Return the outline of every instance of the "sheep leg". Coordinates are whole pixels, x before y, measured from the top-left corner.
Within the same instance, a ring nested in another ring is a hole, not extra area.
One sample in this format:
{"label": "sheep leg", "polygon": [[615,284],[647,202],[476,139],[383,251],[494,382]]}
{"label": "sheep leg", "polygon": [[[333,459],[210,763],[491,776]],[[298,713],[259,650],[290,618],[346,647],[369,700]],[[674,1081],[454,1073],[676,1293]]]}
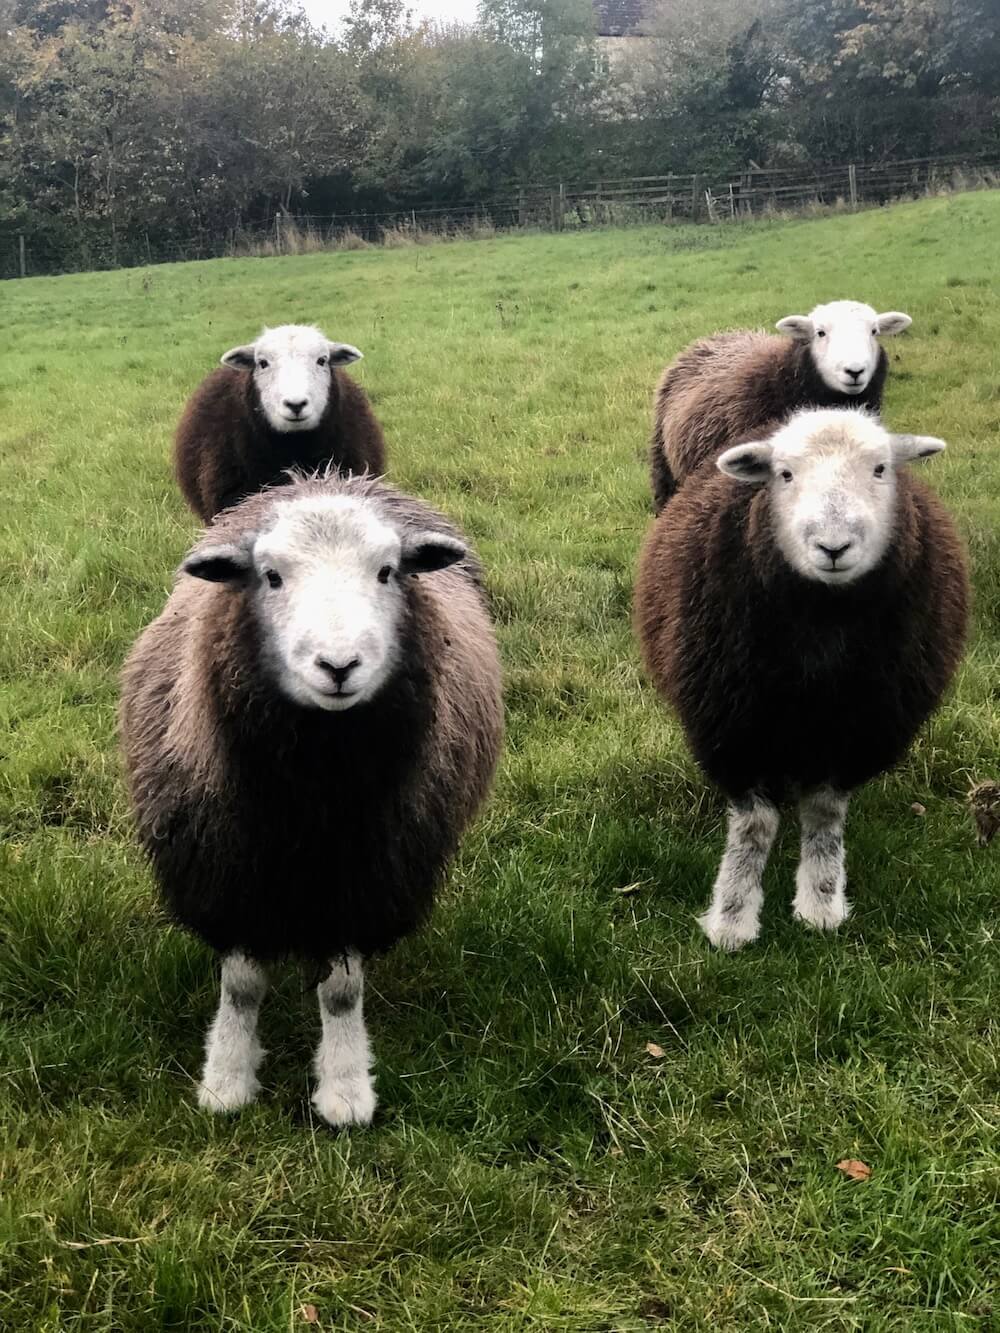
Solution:
{"label": "sheep leg", "polygon": [[353,1124],[366,1125],[371,1122],[376,1103],[373,1081],[370,1071],[372,1056],[362,1011],[363,991],[363,963],[358,953],[350,952],[334,963],[328,976],[317,988],[322,1024],[322,1035],[315,1059],[316,1089],[313,1098],[313,1105],[318,1114],[332,1126],[340,1127]]}
{"label": "sheep leg", "polygon": [[699,919],[700,926],[712,945],[733,952],[757,938],[760,929],[759,918],[763,900],[762,880],[769,853],[778,829],[780,815],[774,805],[759,795],[752,794],[744,800],[730,804],[726,847],[715,883],[710,907]]}
{"label": "sheep leg", "polygon": [[850,908],[845,892],[846,882],[844,840],[844,827],[849,795],[825,786],[802,798],[799,805],[801,825],[801,855],[796,877],[797,890],[793,903],[793,912],[796,918],[815,928],[829,930],[837,928],[849,916]]}
{"label": "sheep leg", "polygon": [[242,953],[232,951],[223,958],[219,1007],[207,1037],[205,1062],[197,1096],[201,1107],[217,1112],[231,1111],[253,1102],[260,1088],[256,1073],[265,1053],[257,1040],[258,1012],[269,982],[265,969]]}

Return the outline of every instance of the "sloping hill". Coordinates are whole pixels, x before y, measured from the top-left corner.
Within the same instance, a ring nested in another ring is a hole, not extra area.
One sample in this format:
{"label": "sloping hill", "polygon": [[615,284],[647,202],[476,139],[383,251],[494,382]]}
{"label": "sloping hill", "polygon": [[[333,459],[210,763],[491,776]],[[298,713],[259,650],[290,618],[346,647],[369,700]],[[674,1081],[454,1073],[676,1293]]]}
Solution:
{"label": "sloping hill", "polygon": [[[314,1304],[323,1329],[900,1329],[987,1327],[997,1308],[999,850],[977,850],[962,799],[970,782],[1000,769],[1000,193],[979,193],[816,221],[744,228],[648,229],[271,260],[219,262],[4,284],[0,353],[0,1011],[1,1328],[286,1331]],[[316,1029],[313,998],[289,975],[264,1011],[266,1096],[239,1120],[212,1121],[194,1108],[191,1083],[216,985],[207,953],[162,925],[128,827],[114,748],[115,674],[134,635],[157,611],[194,529],[168,475],[169,436],[185,396],[224,349],[284,320],[315,321],[367,353],[358,371],[388,429],[394,478],[451,512],[476,538],[489,570],[508,678],[509,744],[495,802],[466,849],[431,928],[373,971],[369,1010],[383,1111],[372,1132],[337,1139],[309,1122],[305,1072]],[[889,421],[950,441],[927,473],[955,510],[974,559],[978,630],[956,691],[901,770],[854,802],[848,832],[853,917],[838,939],[817,939],[792,924],[793,831],[773,856],[763,943],[734,958],[710,954],[694,924],[719,860],[721,811],[641,677],[628,623],[633,562],[649,517],[645,461],[650,389],[662,364],[689,339],[722,326],[765,323],[842,295],[910,312],[914,329],[892,345]],[[872,1179],[855,1184],[835,1169],[843,1157],[870,1163]]]}

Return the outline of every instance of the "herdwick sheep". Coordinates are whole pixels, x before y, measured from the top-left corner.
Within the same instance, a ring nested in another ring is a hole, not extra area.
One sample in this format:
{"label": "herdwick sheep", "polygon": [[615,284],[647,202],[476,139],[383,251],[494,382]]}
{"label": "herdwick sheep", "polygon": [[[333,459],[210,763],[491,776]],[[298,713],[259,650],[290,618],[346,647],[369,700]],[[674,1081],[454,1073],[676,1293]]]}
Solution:
{"label": "herdwick sheep", "polygon": [[332,474],[256,494],[219,517],[184,561],[164,611],[140,636],[124,667],[121,727],[126,770],[138,830],[172,917],[223,955],[221,1000],[209,1037],[198,1099],[204,1107],[224,1112],[251,1102],[259,1091],[257,1021],[269,963],[288,957],[315,964],[325,976],[318,988],[323,1034],[316,1058],[315,1109],[331,1125],[370,1122],[375,1104],[362,1002],[363,962],[419,926],[464,829],[488,793],[502,737],[499,662],[477,561],[456,529],[432,509],[371,479]]}
{"label": "herdwick sheep", "polygon": [[965,557],[951,520],[935,494],[909,475],[905,464],[945,448],[933,437],[889,434],[876,419],[856,409],[811,409],[704,463],[655,521],[642,552],[635,599],[635,624],[647,667],[658,690],[676,708],[697,763],[730,799],[728,838],[709,909],[699,922],[713,945],[736,950],[758,936],[764,867],[779,824],[778,804],[787,797],[798,798],[802,835],[794,909],[797,917],[816,928],[835,928],[848,916],[842,832],[850,791],[900,761],[917,731],[936,707],[962,656],[970,596]]}
{"label": "herdwick sheep", "polygon": [[385,446],[381,428],[361,387],[339,369],[361,358],[362,353],[351,345],[329,341],[320,330],[308,326],[288,325],[264,330],[256,342],[225,352],[221,367],[210,373],[191,397],[180,420],[174,440],[174,474],[187,503],[202,522],[208,523],[217,513],[267,485],[283,483],[290,468],[312,471],[334,465],[344,471],[380,475],[385,469]]}
{"label": "herdwick sheep", "polygon": [[665,370],[656,392],[650,460],[655,513],[659,513],[684,479],[707,456],[800,408],[860,405],[879,411],[889,362],[876,337],[900,333],[913,321],[901,312],[878,313],[870,306],[852,301],[837,301],[815,307],[809,316],[787,316],[775,326],[790,337],[781,338],[761,332],[737,331],[716,334],[691,345]]}

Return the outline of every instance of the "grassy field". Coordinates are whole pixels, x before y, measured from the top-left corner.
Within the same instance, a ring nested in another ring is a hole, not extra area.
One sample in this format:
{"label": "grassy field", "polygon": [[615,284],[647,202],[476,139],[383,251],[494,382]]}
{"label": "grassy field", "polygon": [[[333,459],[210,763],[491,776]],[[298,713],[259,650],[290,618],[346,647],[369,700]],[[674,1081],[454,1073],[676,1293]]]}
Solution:
{"label": "grassy field", "polygon": [[[0,299],[0,1322],[2,1330],[223,1330],[356,1329],[1000,1329],[999,849],[977,849],[963,795],[1000,766],[1000,194],[983,192],[835,218],[747,229],[650,229],[270,260],[227,261],[3,284]],[[195,528],[170,482],[168,440],[184,398],[224,349],[283,320],[315,321],[367,353],[358,371],[388,429],[394,479],[443,507],[473,535],[487,563],[505,664],[510,736],[494,802],[470,838],[430,928],[372,969],[368,1005],[382,1107],[371,1131],[336,1137],[310,1119],[306,1070],[319,1022],[300,975],[288,973],[263,1014],[265,1096],[238,1119],[212,1118],[194,1108],[192,1090],[217,984],[208,952],[163,924],[129,827],[114,740],[117,671],[135,634],[158,610]],[[853,918],[835,939],[808,934],[789,917],[796,835],[790,822],[772,860],[762,942],[735,957],[712,953],[695,926],[720,856],[722,808],[686,756],[677,728],[642,680],[629,627],[632,568],[649,517],[645,460],[649,393],[660,366],[689,339],[722,326],[763,323],[847,294],[914,315],[913,330],[891,345],[890,423],[947,438],[951,449],[926,470],[955,511],[973,557],[978,624],[958,687],[902,769],[855,800],[847,832]],[[835,1168],[844,1157],[870,1164],[871,1179],[855,1183]]]}

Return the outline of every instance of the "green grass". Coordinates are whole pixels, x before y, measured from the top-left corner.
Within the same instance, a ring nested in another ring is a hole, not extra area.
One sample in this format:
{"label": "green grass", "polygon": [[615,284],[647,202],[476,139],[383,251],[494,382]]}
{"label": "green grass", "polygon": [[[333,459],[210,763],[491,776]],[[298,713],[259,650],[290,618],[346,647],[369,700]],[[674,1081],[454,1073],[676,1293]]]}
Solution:
{"label": "green grass", "polygon": [[[4,284],[0,291],[0,878],[0,1329],[287,1331],[314,1305],[323,1329],[1000,1329],[998,851],[976,849],[962,799],[971,779],[996,775],[1000,745],[1000,194],[980,193],[817,221],[744,229],[649,229],[259,261],[226,261]],[[388,429],[394,479],[449,511],[474,537],[488,566],[505,665],[510,734],[493,804],[466,844],[431,927],[372,969],[368,1016],[378,1061],[379,1117],[370,1132],[333,1136],[309,1117],[307,1068],[319,1021],[299,975],[287,974],[264,1012],[265,1096],[239,1119],[214,1119],[194,1109],[191,1089],[216,991],[208,952],[162,923],[129,827],[114,739],[117,670],[134,636],[157,612],[194,528],[170,481],[169,436],[186,395],[224,349],[284,320],[315,321],[367,353],[358,371]],[[951,441],[927,472],[955,511],[974,560],[978,627],[956,690],[900,770],[857,798],[848,824],[852,919],[837,938],[816,938],[790,921],[795,829],[775,848],[761,943],[732,958],[711,953],[695,926],[721,853],[721,810],[641,675],[628,624],[633,565],[649,519],[645,459],[650,389],[662,364],[691,338],[726,325],[760,324],[845,294],[913,314],[913,331],[892,345],[889,421]],[[870,1182],[851,1183],[834,1166],[844,1156],[872,1164]]]}

